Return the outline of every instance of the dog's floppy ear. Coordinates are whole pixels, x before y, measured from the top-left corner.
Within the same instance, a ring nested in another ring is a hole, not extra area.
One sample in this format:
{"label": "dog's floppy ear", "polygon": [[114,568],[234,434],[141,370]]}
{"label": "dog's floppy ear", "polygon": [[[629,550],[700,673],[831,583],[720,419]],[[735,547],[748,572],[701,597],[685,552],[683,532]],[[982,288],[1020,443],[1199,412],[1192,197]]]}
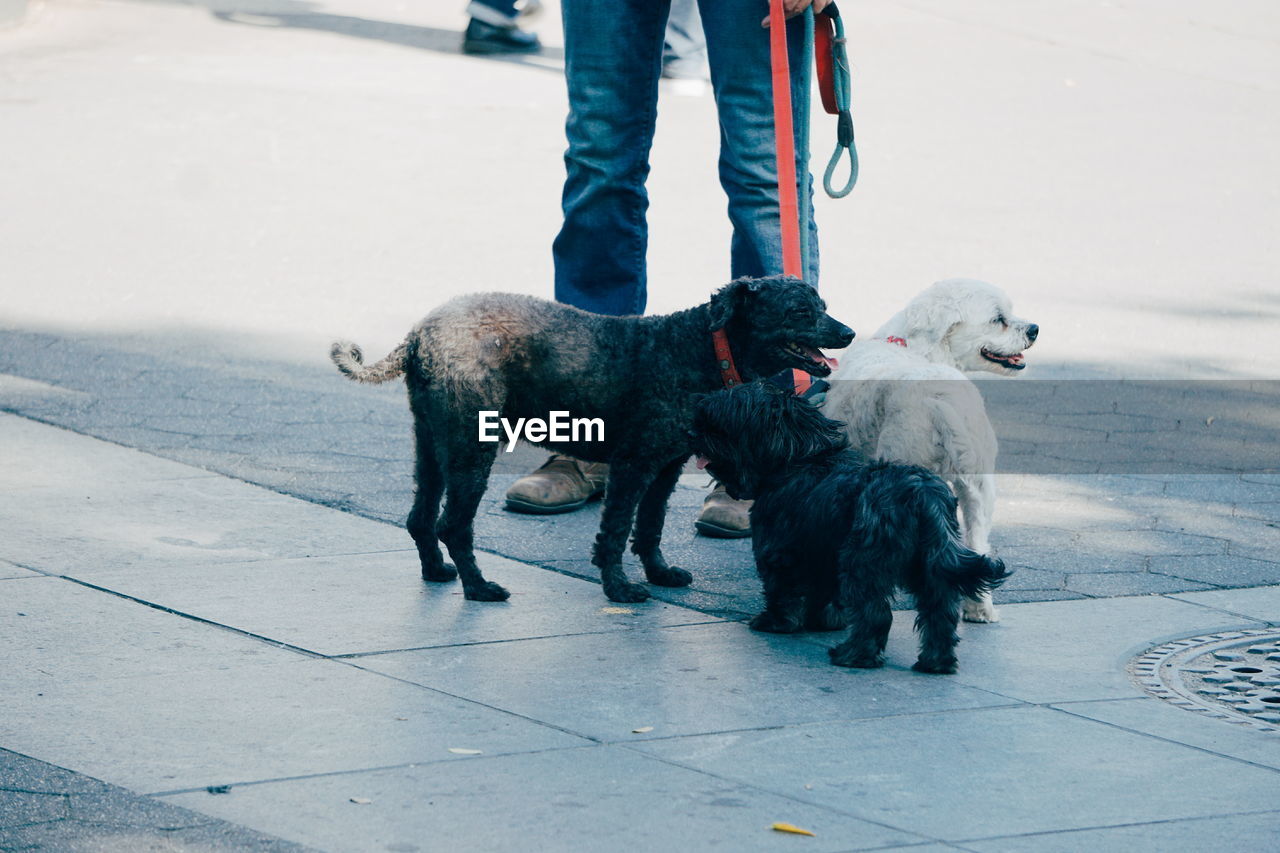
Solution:
{"label": "dog's floppy ear", "polygon": [[963,321],[964,317],[958,302],[932,288],[908,304],[903,313],[907,339],[936,344],[941,342],[954,327]]}
{"label": "dog's floppy ear", "polygon": [[713,295],[709,304],[710,314],[709,331],[716,331],[727,325],[735,312],[745,300],[748,294],[758,291],[762,288],[762,280],[743,277],[737,279],[721,288]]}

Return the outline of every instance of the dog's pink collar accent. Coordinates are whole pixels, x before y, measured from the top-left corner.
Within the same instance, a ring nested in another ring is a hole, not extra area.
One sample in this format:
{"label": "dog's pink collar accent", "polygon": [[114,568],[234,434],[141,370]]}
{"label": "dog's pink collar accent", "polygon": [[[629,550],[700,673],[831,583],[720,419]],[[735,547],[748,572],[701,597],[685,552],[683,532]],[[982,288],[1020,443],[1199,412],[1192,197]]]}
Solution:
{"label": "dog's pink collar accent", "polygon": [[712,338],[717,364],[720,370],[723,384],[725,388],[731,388],[742,384],[742,380],[736,369],[725,330],[721,328],[712,332]]}
{"label": "dog's pink collar accent", "polygon": [[902,347],[907,347],[907,343],[906,339],[901,337],[895,336],[888,336],[886,339],[887,342],[895,344]]}

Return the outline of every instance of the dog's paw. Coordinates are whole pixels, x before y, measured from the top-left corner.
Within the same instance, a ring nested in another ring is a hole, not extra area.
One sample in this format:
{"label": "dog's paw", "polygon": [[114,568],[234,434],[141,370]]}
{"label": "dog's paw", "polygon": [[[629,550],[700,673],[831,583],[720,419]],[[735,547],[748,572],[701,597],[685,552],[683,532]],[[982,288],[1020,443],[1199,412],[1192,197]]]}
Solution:
{"label": "dog's paw", "polygon": [[807,614],[805,624],[806,630],[815,632],[836,631],[849,627],[847,618],[841,609],[833,603],[829,603],[819,611]]}
{"label": "dog's paw", "polygon": [[748,624],[752,630],[771,633],[793,633],[800,630],[800,626],[796,621],[779,616],[770,611],[766,610],[750,620]]}
{"label": "dog's paw", "polygon": [[964,621],[975,623],[994,623],[999,621],[1000,617],[998,611],[989,599],[977,600],[970,600],[966,599],[963,603],[962,617]]}
{"label": "dog's paw", "polygon": [[650,583],[665,587],[684,587],[690,585],[692,581],[692,575],[688,571],[672,566],[665,566],[645,570],[646,577]]}
{"label": "dog's paw", "polygon": [[884,666],[884,660],[883,655],[877,652],[869,653],[862,649],[848,649],[842,646],[838,646],[829,650],[830,661],[835,665],[844,667],[869,669],[880,668]]}
{"label": "dog's paw", "polygon": [[433,582],[447,582],[455,580],[459,574],[455,567],[446,563],[441,564],[429,566],[424,564],[422,567],[422,576],[424,581]]}
{"label": "dog's paw", "polygon": [[607,583],[604,588],[607,599],[619,603],[639,603],[650,599],[650,593],[644,586],[624,581],[614,583]]}
{"label": "dog's paw", "polygon": [[510,592],[497,583],[487,581],[479,586],[464,588],[464,595],[467,600],[496,602],[508,600]]}
{"label": "dog's paw", "polygon": [[957,661],[955,657],[948,657],[936,660],[927,660],[923,658],[918,659],[914,665],[913,663],[912,669],[918,672],[930,674],[954,674],[957,670]]}

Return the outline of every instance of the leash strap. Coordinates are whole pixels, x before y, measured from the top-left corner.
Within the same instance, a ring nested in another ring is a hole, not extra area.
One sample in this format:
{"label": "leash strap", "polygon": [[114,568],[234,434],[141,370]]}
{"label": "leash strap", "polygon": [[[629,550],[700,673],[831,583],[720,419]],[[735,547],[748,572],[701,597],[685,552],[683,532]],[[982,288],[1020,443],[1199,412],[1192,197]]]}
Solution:
{"label": "leash strap", "polygon": [[712,332],[712,338],[717,364],[720,370],[722,381],[725,388],[733,388],[743,383],[734,363],[726,332],[723,327]]}
{"label": "leash strap", "polygon": [[[797,189],[795,138],[792,115],[790,68],[787,45],[787,30],[782,0],[770,0],[770,50],[775,138],[775,151],[783,264],[783,273],[799,278],[805,278],[800,240],[801,226]],[[812,382],[808,374],[800,370],[792,370],[792,377],[797,395],[804,393]]]}
{"label": "leash strap", "polygon": [[770,49],[775,139],[775,148],[783,262],[783,274],[804,279],[799,238],[799,219],[795,154],[795,140],[792,116],[790,73],[787,45],[787,30],[782,0],[770,0]]}
{"label": "leash strap", "polygon": [[[851,72],[847,56],[844,26],[836,5],[832,3],[825,8],[820,16],[822,20],[815,33],[816,60],[820,91],[825,112],[838,116],[837,129],[837,143],[824,173],[823,182],[824,190],[830,198],[843,198],[851,192],[858,179],[859,166],[854,136],[854,127],[850,110]],[[834,188],[834,174],[842,155],[847,151],[850,172],[842,189]]]}

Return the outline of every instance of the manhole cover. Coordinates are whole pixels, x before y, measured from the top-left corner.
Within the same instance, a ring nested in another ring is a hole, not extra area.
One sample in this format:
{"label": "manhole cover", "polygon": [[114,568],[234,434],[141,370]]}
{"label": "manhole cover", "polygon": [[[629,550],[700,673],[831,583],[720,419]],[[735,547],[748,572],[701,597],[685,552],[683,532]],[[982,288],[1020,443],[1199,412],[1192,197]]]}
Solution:
{"label": "manhole cover", "polygon": [[1280,631],[1259,629],[1227,632],[1174,641],[1156,648],[1133,660],[1129,666],[1130,675],[1146,692],[1184,708],[1241,725],[1250,725],[1266,731],[1280,732]]}

